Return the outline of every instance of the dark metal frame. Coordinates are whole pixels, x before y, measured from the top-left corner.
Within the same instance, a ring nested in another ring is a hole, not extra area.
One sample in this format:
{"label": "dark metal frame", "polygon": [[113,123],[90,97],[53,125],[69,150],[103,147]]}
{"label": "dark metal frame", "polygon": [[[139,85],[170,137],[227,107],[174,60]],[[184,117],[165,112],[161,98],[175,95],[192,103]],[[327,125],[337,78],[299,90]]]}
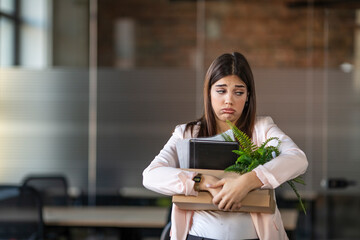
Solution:
{"label": "dark metal frame", "polygon": [[13,47],[14,60],[13,65],[17,66],[20,65],[20,35],[21,37],[20,25],[24,22],[21,20],[20,13],[20,8],[21,0],[14,0],[15,2],[15,9],[14,14],[10,14],[3,12],[0,9],[0,17],[2,17],[6,18],[11,21],[13,21],[15,28],[14,35],[15,43]]}

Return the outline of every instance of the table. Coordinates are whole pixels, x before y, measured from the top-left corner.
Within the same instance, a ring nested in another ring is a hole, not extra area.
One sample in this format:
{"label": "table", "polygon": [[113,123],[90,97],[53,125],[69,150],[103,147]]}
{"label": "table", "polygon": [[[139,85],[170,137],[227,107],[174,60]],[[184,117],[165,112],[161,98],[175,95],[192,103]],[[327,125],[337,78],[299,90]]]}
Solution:
{"label": "table", "polygon": [[[162,228],[167,224],[167,220],[169,208],[161,207],[128,206],[113,206],[109,207],[103,206],[98,206],[94,207],[44,207],[43,216],[45,225],[52,226],[58,226],[79,227],[83,226],[88,227],[117,227],[140,228]],[[284,224],[285,229],[290,230],[294,230],[296,227],[298,211],[294,209],[280,209]]]}
{"label": "table", "polygon": [[163,228],[167,223],[168,214],[169,208],[163,207],[126,206],[96,206],[92,207],[44,207],[43,216],[44,224],[48,226],[80,227],[111,227],[134,228]]}

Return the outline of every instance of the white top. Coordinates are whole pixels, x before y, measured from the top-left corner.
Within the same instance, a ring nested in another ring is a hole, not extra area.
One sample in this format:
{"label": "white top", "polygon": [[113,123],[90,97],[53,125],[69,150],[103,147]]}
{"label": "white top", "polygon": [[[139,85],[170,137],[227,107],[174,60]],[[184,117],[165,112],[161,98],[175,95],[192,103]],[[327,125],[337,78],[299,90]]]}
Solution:
{"label": "white top", "polygon": [[258,238],[254,224],[249,213],[233,212],[211,211],[195,211],[193,217],[193,223],[189,232],[189,234],[196,236],[214,239],[225,240],[252,239]]}
{"label": "white top", "polygon": [[[232,212],[212,211],[195,211],[193,217],[193,223],[189,232],[189,234],[196,236],[214,239],[228,240],[249,239],[254,239],[258,238],[255,227],[252,221],[251,217],[249,213]],[[177,150],[180,167],[185,168],[189,167],[183,165],[188,165],[188,158],[182,159],[185,157],[181,155],[189,156],[189,153],[183,154],[185,149],[180,149],[177,144]],[[215,140],[224,141],[223,137],[219,134],[212,137],[204,138],[200,138],[203,140]],[[225,131],[225,133],[234,139],[233,135],[232,130]],[[188,146],[189,146],[188,142],[189,138],[185,140]],[[181,144],[181,140],[179,143]]]}

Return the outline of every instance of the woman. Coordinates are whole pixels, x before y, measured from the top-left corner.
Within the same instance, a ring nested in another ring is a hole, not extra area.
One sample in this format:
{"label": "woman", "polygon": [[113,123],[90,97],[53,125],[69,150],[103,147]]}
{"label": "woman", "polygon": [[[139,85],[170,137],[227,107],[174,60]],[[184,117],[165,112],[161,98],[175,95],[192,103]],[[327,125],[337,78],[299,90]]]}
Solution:
{"label": "woman", "polygon": [[[256,107],[255,88],[252,71],[245,57],[241,54],[236,52],[232,54],[224,54],[215,59],[208,70],[204,85],[204,114],[199,120],[182,125],[176,127],[172,136],[158,155],[143,172],[143,185],[149,189],[167,195],[183,194],[188,195],[198,195],[196,190],[209,191],[213,196],[213,202],[221,211],[184,211],[173,205],[172,214],[172,230],[171,239],[179,240],[190,239],[259,239],[263,240],[287,239],[279,211],[277,207],[274,214],[256,213],[248,213],[234,212],[241,207],[241,202],[248,192],[257,188],[275,188],[288,180],[292,179],[305,172],[308,164],[305,154],[276,126],[270,117],[255,117]],[[260,145],[267,139],[271,137],[278,137],[281,141],[280,149],[281,154],[269,162],[256,168],[250,172],[231,179],[220,179],[207,175],[202,175],[200,183],[195,184],[194,178],[199,174],[180,169],[176,149],[176,143],[184,138],[205,137],[213,136],[229,130],[226,120],[230,121],[249,136],[256,145]]]}

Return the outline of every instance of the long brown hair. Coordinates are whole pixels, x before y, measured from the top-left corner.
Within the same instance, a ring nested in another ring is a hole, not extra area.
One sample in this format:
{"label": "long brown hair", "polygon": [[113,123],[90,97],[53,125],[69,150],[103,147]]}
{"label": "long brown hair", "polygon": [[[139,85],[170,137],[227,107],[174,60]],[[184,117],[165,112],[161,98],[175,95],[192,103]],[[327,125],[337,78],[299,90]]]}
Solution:
{"label": "long brown hair", "polygon": [[198,135],[197,137],[205,137],[217,135],[216,118],[212,106],[210,95],[212,85],[224,77],[231,75],[237,75],[246,85],[248,93],[248,100],[244,107],[242,114],[236,123],[237,127],[244,132],[251,138],[253,131],[255,122],[256,110],[256,99],[254,78],[249,64],[245,57],[241,54],[237,52],[231,54],[227,53],[220,56],[213,61],[206,74],[203,91],[204,99],[204,114],[201,118],[186,125],[186,130],[190,128],[192,132],[194,126],[199,122],[201,123]]}

